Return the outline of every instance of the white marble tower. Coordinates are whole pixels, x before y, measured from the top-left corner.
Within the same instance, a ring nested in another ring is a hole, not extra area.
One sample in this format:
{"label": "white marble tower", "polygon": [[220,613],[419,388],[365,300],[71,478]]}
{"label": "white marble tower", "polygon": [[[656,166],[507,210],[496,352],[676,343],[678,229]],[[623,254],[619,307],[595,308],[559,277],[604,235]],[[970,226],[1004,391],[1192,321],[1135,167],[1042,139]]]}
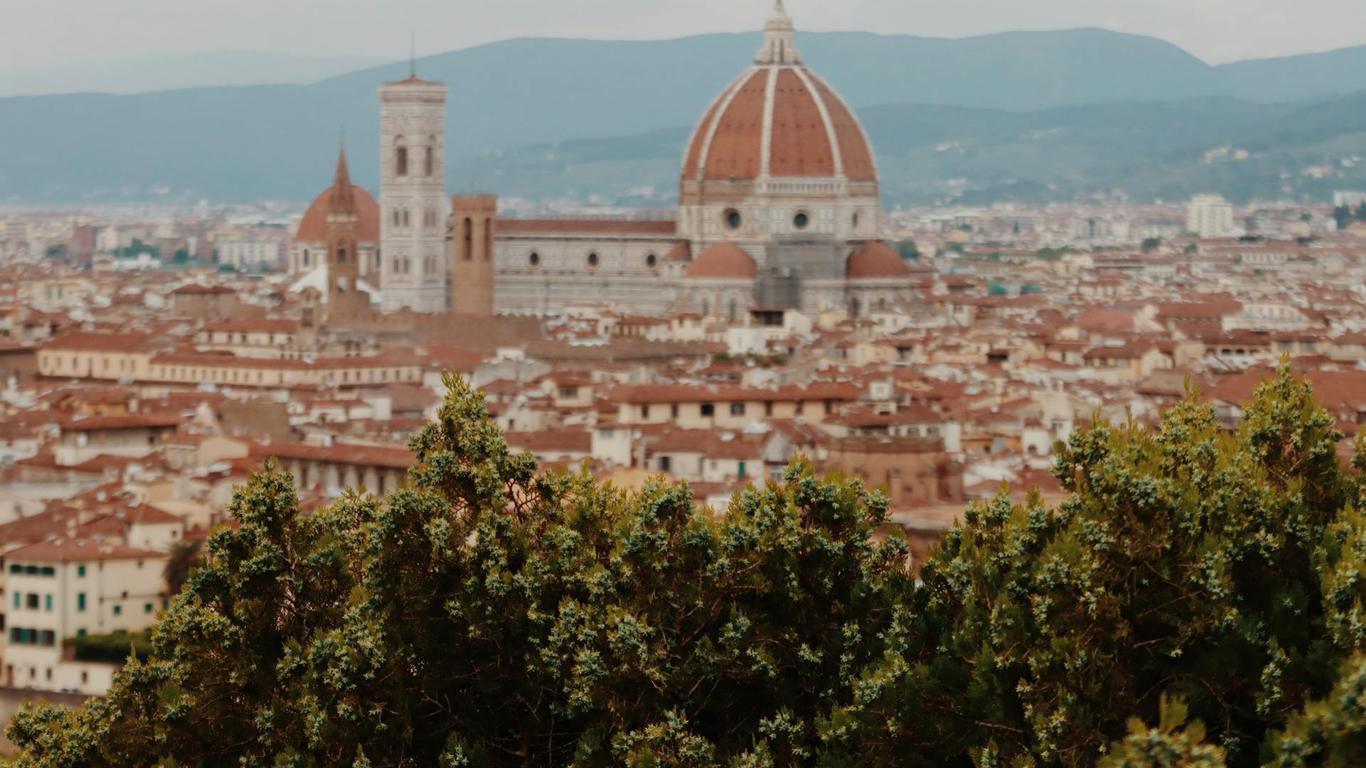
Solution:
{"label": "white marble tower", "polygon": [[449,261],[445,254],[445,233],[449,206],[445,198],[444,176],[445,170],[444,143],[447,88],[442,84],[413,77],[381,86],[381,202],[382,309],[389,312],[407,308],[422,313],[446,312]]}

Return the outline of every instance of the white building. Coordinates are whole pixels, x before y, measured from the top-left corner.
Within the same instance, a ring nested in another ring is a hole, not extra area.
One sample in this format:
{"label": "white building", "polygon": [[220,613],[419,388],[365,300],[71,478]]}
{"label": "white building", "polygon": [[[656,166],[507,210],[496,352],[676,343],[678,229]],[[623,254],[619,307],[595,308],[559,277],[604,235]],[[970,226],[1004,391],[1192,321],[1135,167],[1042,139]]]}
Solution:
{"label": "white building", "polygon": [[1356,208],[1366,204],[1366,191],[1339,191],[1334,193],[1334,206],[1337,207],[1347,206]]}
{"label": "white building", "polygon": [[275,265],[281,262],[283,253],[282,242],[275,240],[237,239],[228,239],[217,243],[217,260],[220,265],[228,265],[238,269],[264,265]]}
{"label": "white building", "polygon": [[1234,231],[1233,205],[1219,195],[1200,195],[1192,199],[1188,207],[1187,230],[1203,238],[1218,238],[1230,236]]}
{"label": "white building", "polygon": [[381,86],[381,188],[380,203],[382,308],[389,312],[407,308],[422,313],[443,313],[447,307],[448,258],[445,240],[450,204],[445,196],[444,177],[445,167],[444,144],[447,91],[446,86],[414,77]]}
{"label": "white building", "polygon": [[22,547],[6,554],[7,626],[3,679],[5,686],[100,695],[107,691],[118,665],[106,662],[65,660],[62,641],[70,638],[147,630],[154,623],[158,611],[166,607],[168,599],[163,573],[168,557],[161,552],[114,543],[84,540],[45,542]]}

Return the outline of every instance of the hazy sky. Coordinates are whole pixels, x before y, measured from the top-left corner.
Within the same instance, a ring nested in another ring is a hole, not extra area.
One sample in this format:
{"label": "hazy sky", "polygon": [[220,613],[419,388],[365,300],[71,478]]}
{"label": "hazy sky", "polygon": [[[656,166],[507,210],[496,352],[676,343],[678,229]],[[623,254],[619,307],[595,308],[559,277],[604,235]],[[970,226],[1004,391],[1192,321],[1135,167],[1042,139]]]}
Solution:
{"label": "hazy sky", "polygon": [[[509,37],[531,35],[619,38],[659,38],[702,32],[756,29],[761,24],[772,0],[0,0],[0,71],[29,70],[69,63],[109,60],[140,52],[265,51],[327,57],[357,54],[401,58],[407,54],[409,28],[416,29],[420,52],[433,53]],[[1211,62],[1315,51],[1366,43],[1366,3],[1353,0],[787,0],[799,27],[810,29],[849,29],[955,37],[1007,30],[1098,26],[1164,38]]]}

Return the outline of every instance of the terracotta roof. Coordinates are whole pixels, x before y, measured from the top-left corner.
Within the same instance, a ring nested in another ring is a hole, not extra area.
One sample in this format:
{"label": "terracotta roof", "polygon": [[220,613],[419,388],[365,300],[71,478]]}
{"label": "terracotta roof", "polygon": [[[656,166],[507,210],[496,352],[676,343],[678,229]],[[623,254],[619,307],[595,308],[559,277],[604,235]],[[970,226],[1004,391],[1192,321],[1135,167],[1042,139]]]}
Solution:
{"label": "terracotta roof", "polygon": [[840,401],[857,400],[862,393],[861,389],[851,384],[815,384],[805,387],[786,387],[770,389],[731,386],[707,387],[685,384],[655,384],[651,385],[634,385],[617,387],[609,394],[609,400],[619,403],[640,404],[671,402],[776,402],[799,401],[810,402],[827,400]]}
{"label": "terracotta roof", "polygon": [[868,279],[885,279],[909,277],[910,271],[904,261],[896,251],[884,242],[878,241],[870,241],[861,245],[849,256],[846,267],[846,278],[851,280]]}
{"label": "terracotta roof", "polygon": [[67,351],[106,352],[114,353],[144,351],[149,350],[150,340],[148,336],[141,334],[122,334],[78,332],[62,336],[45,343],[42,348],[45,351]]}
{"label": "terracotta roof", "polygon": [[234,290],[225,286],[208,286],[201,284],[191,283],[179,287],[171,292],[173,296],[203,296],[236,294]]}
{"label": "terracotta roof", "polygon": [[258,318],[257,319],[230,320],[207,323],[201,331],[212,333],[260,333],[283,334],[297,333],[299,329],[299,322],[295,320]]}
{"label": "terracotta roof", "polygon": [[711,459],[753,459],[762,457],[765,438],[760,436],[720,432],[713,430],[680,430],[663,431],[646,437],[644,441],[650,454],[671,453],[695,453]]}
{"label": "terracotta roof", "polygon": [[691,245],[689,241],[685,240],[680,240],[674,244],[665,256],[665,261],[683,262],[687,262],[691,261]]}
{"label": "terracotta roof", "polygon": [[[1315,371],[1306,371],[1301,374],[1312,386],[1314,398],[1328,410],[1337,413],[1366,411],[1366,371]],[[1263,381],[1275,380],[1275,371],[1262,369],[1250,371],[1227,377],[1215,386],[1210,393],[1211,398],[1227,403],[1240,405],[1249,400]]]}
{"label": "terracotta roof", "polygon": [[150,361],[154,365],[173,365],[274,370],[364,370],[377,368],[410,367],[419,367],[422,362],[412,355],[397,352],[388,352],[380,355],[368,356],[321,358],[312,361],[292,359],[258,358],[208,353],[184,352],[156,356]]}
{"label": "terracotta roof", "polygon": [[[309,206],[299,224],[295,237],[297,242],[324,243],[327,239],[326,226],[328,213],[332,200],[334,187],[330,186],[319,194]],[[358,242],[377,244],[380,239],[380,208],[377,202],[368,192],[358,185],[353,185],[351,197],[358,223],[357,236]]]}
{"label": "terracotta roof", "polygon": [[19,548],[6,553],[6,558],[11,562],[65,562],[152,559],[165,559],[167,554],[151,550],[136,548],[105,541],[82,540],[61,540],[37,543]]}
{"label": "terracotta roof", "polygon": [[417,77],[415,73],[410,75],[402,80],[385,83],[388,86],[403,85],[426,86],[441,86],[442,83],[427,80]]}
{"label": "terracotta roof", "polygon": [[754,180],[766,175],[777,177],[844,177],[856,181],[877,181],[877,173],[873,153],[864,132],[853,112],[829,85],[805,67],[790,65],[758,66],[742,74],[712,103],[694,132],[684,159],[683,178],[703,180]]}
{"label": "terracotta roof", "polygon": [[568,430],[562,429],[533,432],[508,432],[505,436],[507,443],[511,448],[536,453],[590,453],[592,448],[592,434],[583,430]]}
{"label": "terracotta roof", "polygon": [[276,458],[339,464],[367,467],[371,466],[392,469],[406,469],[416,464],[416,457],[406,448],[373,446],[337,445],[327,447],[292,444],[276,444],[257,447],[253,452],[253,456],[259,459]]}
{"label": "terracotta roof", "polygon": [[753,280],[757,273],[757,266],[752,256],[740,247],[730,242],[720,242],[705,248],[689,266],[687,270],[687,277],[693,279],[736,279]]}
{"label": "terracotta roof", "polygon": [[64,432],[76,432],[160,428],[175,428],[185,419],[177,414],[130,414],[128,415],[79,417],[61,419],[60,425]]}

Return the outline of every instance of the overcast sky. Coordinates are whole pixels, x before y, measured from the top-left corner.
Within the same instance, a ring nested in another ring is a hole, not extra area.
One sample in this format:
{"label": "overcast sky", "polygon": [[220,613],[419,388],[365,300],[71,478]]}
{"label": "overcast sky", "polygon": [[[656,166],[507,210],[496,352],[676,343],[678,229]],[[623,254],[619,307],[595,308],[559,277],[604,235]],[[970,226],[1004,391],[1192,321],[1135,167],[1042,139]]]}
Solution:
{"label": "overcast sky", "polygon": [[[772,0],[0,0],[0,71],[28,70],[126,57],[131,54],[200,51],[265,51],[324,57],[359,54],[396,58],[406,57],[410,29],[416,29],[419,53],[436,53],[499,39],[526,35],[613,38],[662,38],[702,32],[750,30],[760,26]],[[1211,62],[1323,50],[1366,43],[1366,4],[1358,0],[787,0],[800,29],[846,29],[956,37],[1008,30],[1096,26],[1164,38]]]}

